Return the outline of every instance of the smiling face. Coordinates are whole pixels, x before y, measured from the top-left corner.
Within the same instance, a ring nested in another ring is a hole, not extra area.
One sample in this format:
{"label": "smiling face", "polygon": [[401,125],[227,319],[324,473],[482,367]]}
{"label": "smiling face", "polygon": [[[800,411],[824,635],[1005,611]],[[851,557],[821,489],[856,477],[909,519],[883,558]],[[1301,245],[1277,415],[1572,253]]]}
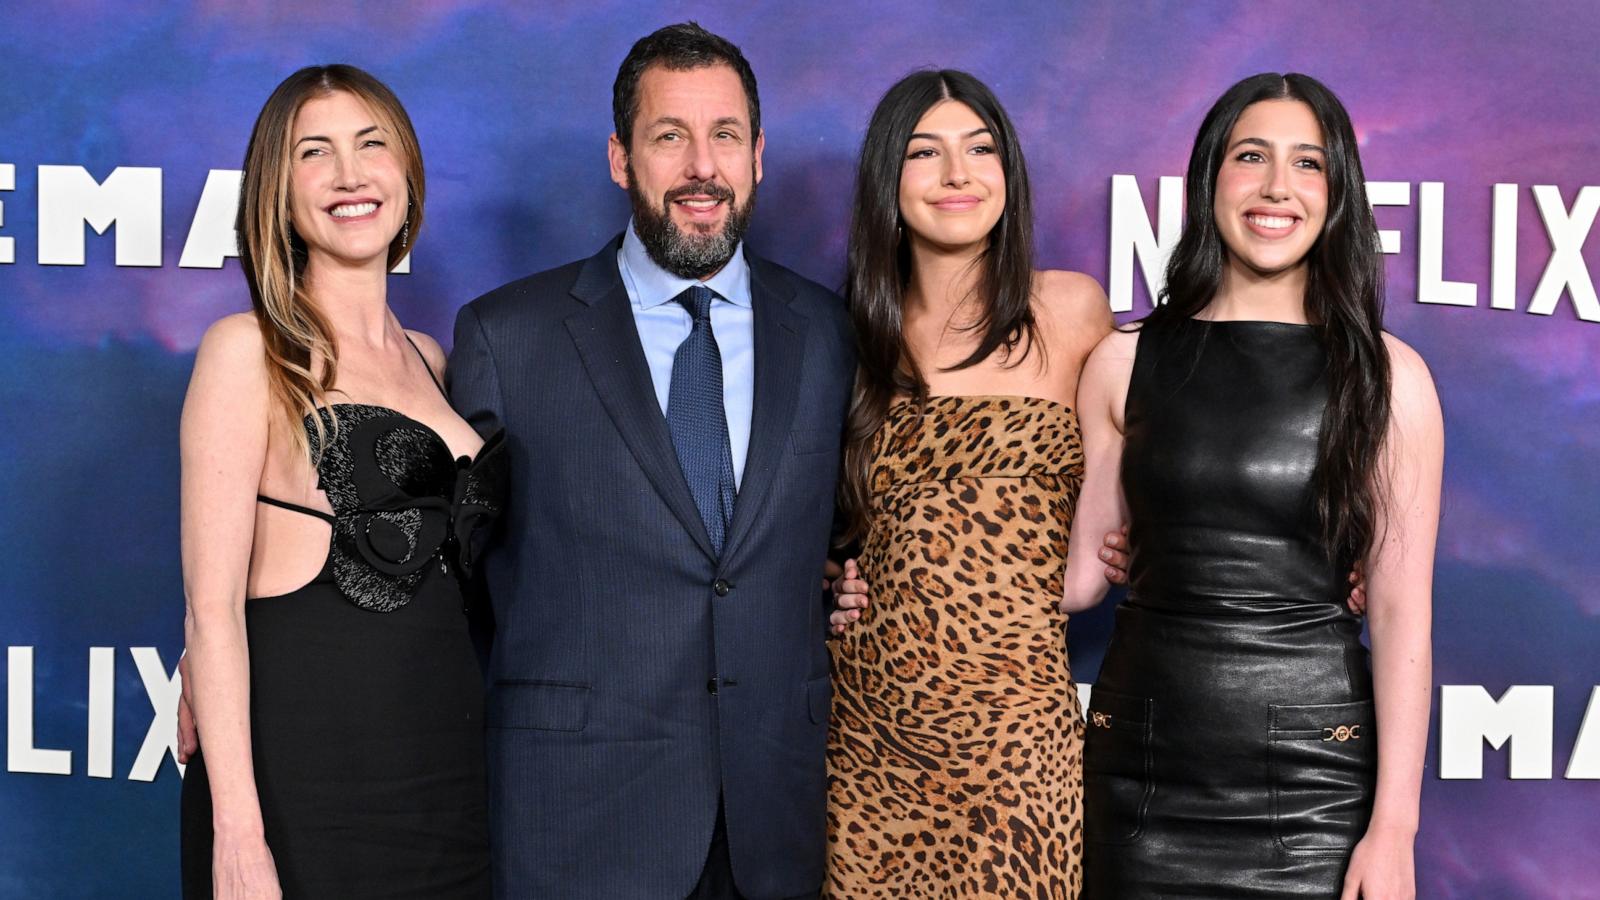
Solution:
{"label": "smiling face", "polygon": [[609,152],[612,179],[629,192],[636,228],[653,261],[684,278],[710,278],[730,259],[743,236],[753,210],[756,186],[761,178],[762,134],[752,134],[749,107],[740,78],[731,66],[719,64],[678,71],[652,65],[638,80],[638,110],[629,147],[624,147],[614,133],[610,139]]}
{"label": "smiling face", "polygon": [[1213,208],[1216,223],[1228,252],[1229,266],[1243,266],[1259,276],[1275,275],[1303,265],[1326,220],[1328,197],[1324,135],[1310,106],[1298,100],[1268,100],[1249,105],[1239,116],[1229,136],[1223,161],[1217,174]]}
{"label": "smiling face", "polygon": [[295,232],[306,244],[310,263],[321,259],[348,265],[366,265],[377,259],[386,261],[389,248],[407,218],[408,201],[405,162],[392,146],[394,140],[369,107],[351,93],[337,91],[305,101],[296,115],[291,132],[290,215]]}
{"label": "smiling face", "polygon": [[933,106],[918,122],[906,148],[900,177],[899,210],[904,226],[918,238],[941,247],[960,247],[985,242],[1004,210],[1006,193],[1004,168],[995,138],[983,121],[966,103],[946,100]]}

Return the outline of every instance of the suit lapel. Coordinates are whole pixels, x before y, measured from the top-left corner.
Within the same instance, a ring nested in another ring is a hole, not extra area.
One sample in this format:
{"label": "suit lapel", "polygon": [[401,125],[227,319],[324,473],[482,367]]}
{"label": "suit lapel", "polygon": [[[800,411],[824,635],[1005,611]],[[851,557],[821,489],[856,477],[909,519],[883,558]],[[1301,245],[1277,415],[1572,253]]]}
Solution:
{"label": "suit lapel", "polygon": [[[587,306],[564,320],[601,402],[633,455],[662,498],[708,557],[716,557],[679,465],[668,427],[659,407],[627,293],[615,263],[620,237],[585,264],[571,293]],[[759,337],[757,343],[758,382],[761,354]]]}
{"label": "suit lapel", "polygon": [[790,309],[793,290],[772,273],[765,262],[747,253],[751,269],[754,331],[755,380],[750,442],[723,560],[731,560],[747,536],[769,491],[784,453],[789,449],[789,438],[798,392],[807,320]]}

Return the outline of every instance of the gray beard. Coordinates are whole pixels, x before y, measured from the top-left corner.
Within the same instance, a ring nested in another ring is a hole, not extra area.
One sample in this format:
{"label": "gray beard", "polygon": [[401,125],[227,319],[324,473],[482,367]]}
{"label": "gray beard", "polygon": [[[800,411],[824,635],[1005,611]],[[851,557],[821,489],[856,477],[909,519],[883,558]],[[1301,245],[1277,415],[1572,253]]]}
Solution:
{"label": "gray beard", "polygon": [[722,228],[712,233],[685,232],[670,217],[671,199],[663,199],[657,207],[640,193],[630,165],[628,169],[629,183],[628,191],[636,231],[650,258],[663,269],[681,278],[700,280],[720,270],[734,255],[749,225],[755,203],[754,181],[750,196],[741,206],[729,191],[726,200],[731,212]]}

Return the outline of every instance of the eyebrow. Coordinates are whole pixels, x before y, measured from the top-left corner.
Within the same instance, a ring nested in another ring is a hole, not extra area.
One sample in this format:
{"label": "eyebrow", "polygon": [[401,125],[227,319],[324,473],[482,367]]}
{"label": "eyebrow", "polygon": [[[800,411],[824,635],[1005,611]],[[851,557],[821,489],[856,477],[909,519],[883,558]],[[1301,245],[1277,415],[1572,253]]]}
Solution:
{"label": "eyebrow", "polygon": [[[295,146],[308,141],[319,141],[329,143],[333,143],[329,137],[318,135],[311,135],[303,137],[296,142]],[[375,124],[362,129],[356,133],[355,137],[359,138],[373,132],[379,131],[381,127]]]}
{"label": "eyebrow", "polygon": [[[985,134],[992,134],[991,130],[987,127],[979,127],[960,136],[963,140]],[[938,140],[940,136],[930,133],[916,132],[910,135],[909,140],[921,139],[932,140]]]}
{"label": "eyebrow", "polygon": [[[1272,145],[1264,139],[1252,137],[1246,137],[1235,142],[1229,149],[1230,151],[1246,144],[1270,149]],[[1319,145],[1308,143],[1295,144],[1292,149],[1300,151],[1313,151],[1327,155],[1326,149]]]}
{"label": "eyebrow", "polygon": [[[686,129],[690,128],[689,123],[681,118],[666,116],[662,116],[652,121],[648,127],[655,127],[663,125],[669,125]],[[734,116],[724,116],[712,121],[712,127],[738,126],[743,127],[745,123],[742,119]]]}

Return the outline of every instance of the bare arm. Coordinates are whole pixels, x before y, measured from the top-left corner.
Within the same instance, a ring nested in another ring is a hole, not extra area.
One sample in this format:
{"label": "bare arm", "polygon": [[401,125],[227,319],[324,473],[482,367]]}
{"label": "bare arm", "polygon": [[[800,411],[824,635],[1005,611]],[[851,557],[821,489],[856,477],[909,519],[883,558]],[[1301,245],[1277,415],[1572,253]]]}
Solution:
{"label": "bare arm", "polygon": [[1442,416],[1437,395],[1425,364],[1412,349],[1386,335],[1393,372],[1391,421],[1381,459],[1380,501],[1375,523],[1377,538],[1366,560],[1368,611],[1373,663],[1378,745],[1378,773],[1373,814],[1368,830],[1353,855],[1345,883],[1345,898],[1414,897],[1413,843],[1418,826],[1420,794],[1431,698],[1431,620],[1433,564],[1439,517],[1444,445]]}
{"label": "bare arm", "polygon": [[[1084,397],[1081,391],[1082,378],[1089,355],[1116,327],[1105,292],[1094,278],[1081,273],[1062,271],[1044,271],[1037,280],[1041,302],[1036,306],[1048,340],[1051,368],[1072,400],[1071,406],[1081,414]],[[1104,577],[1110,584],[1125,584],[1127,579],[1126,527],[1104,534],[1102,546],[1095,550],[1105,567]],[[1114,403],[1112,412],[1116,421],[1120,422],[1121,403]]]}
{"label": "bare arm", "polygon": [[255,519],[255,499],[268,449],[268,399],[261,341],[253,316],[239,315],[217,322],[202,340],[185,403],[180,430],[181,473],[181,544],[186,606],[185,635],[195,715],[201,726],[213,802],[215,879],[219,897],[261,890],[273,897],[278,887],[265,839],[253,768],[249,714],[249,663],[243,612]]}
{"label": "bare arm", "polygon": [[1102,542],[1107,533],[1119,531],[1127,521],[1127,511],[1121,488],[1120,467],[1123,445],[1123,409],[1139,334],[1114,331],[1103,339],[1087,359],[1078,388],[1078,416],[1083,435],[1086,471],[1072,526],[1061,607],[1068,614],[1096,606],[1108,591],[1108,576],[1114,573],[1106,567]]}

